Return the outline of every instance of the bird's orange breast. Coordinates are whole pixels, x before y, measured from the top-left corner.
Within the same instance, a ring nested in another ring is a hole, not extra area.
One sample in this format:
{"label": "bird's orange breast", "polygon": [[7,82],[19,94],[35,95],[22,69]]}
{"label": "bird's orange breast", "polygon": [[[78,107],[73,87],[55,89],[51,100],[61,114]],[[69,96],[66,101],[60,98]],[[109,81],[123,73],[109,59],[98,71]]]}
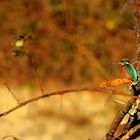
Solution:
{"label": "bird's orange breast", "polygon": [[122,66],[122,70],[124,74],[126,77],[127,78],[133,80],[133,78],[129,76],[127,72],[126,71],[124,66]]}

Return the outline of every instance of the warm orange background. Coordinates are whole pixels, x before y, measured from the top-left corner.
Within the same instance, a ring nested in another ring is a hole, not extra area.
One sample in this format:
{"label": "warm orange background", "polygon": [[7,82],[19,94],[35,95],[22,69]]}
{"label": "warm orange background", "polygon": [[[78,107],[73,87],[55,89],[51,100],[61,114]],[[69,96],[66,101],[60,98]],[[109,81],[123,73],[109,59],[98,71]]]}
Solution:
{"label": "warm orange background", "polygon": [[[111,0],[82,0],[78,1],[74,0],[0,0],[0,71],[9,87],[12,89],[21,102],[41,94],[40,87],[44,89],[45,93],[73,87],[80,87],[87,86],[98,87],[99,83],[105,81],[123,77],[119,65],[114,65],[113,62],[123,57],[129,57],[133,63],[135,60],[136,48],[134,34],[128,31],[134,27],[134,20],[131,12],[129,6],[128,6],[122,11],[125,1]],[[121,105],[112,102],[115,97],[111,97],[107,102],[108,94],[101,95],[97,93],[93,94],[86,92],[78,94],[72,94],[48,98],[31,104],[14,112],[7,116],[0,119],[0,136],[1,138],[8,135],[13,135],[22,140],[89,140],[87,139],[96,140],[101,139],[105,134],[109,128],[114,116],[121,107]],[[30,51],[34,60],[37,64],[38,70],[38,74],[34,69],[30,62],[25,56],[21,57],[14,57],[12,53],[14,41],[14,38],[20,35],[31,31],[36,37],[35,41],[26,41],[24,45],[26,51]],[[0,92],[1,96],[0,101],[0,113],[16,105],[16,103],[2,82]],[[128,86],[120,87],[124,92],[128,92]],[[128,101],[128,98],[123,99]]]}

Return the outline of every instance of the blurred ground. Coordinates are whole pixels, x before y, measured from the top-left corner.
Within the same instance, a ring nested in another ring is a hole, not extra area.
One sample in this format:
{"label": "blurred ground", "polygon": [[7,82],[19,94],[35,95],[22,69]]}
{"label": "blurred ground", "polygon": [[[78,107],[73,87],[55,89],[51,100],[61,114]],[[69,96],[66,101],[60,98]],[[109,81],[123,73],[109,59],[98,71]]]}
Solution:
{"label": "blurred ground", "polygon": [[[79,1],[71,0],[11,0],[0,0],[0,7],[0,71],[1,77],[4,77],[7,83],[21,101],[24,101],[37,95],[41,94],[40,87],[44,89],[45,92],[53,91],[73,87],[90,86],[97,87],[100,82],[122,77],[123,76],[118,65],[113,65],[113,62],[123,57],[129,57],[133,63],[135,60],[135,54],[136,50],[134,36],[128,29],[133,29],[133,18],[128,7],[121,14],[125,1],[111,0],[106,1],[102,0],[83,0]],[[117,113],[121,106],[112,102],[114,97],[110,98],[109,103],[104,107],[108,96],[107,94],[103,95],[96,93],[84,93],[79,94],[75,93],[67,95],[48,98],[32,104],[18,110],[7,116],[0,119],[0,137],[3,137],[7,135],[13,135],[23,140],[89,140],[87,139],[96,140],[101,139],[105,134],[109,127],[116,113]],[[14,48],[14,42],[17,37],[30,32],[35,36],[35,39],[30,39],[25,41],[24,44],[25,55],[22,57],[15,57],[12,51]],[[0,95],[1,93],[0,106],[0,112],[1,112],[17,104],[1,81]],[[120,90],[128,91],[126,86]]]}
{"label": "blurred ground", "polygon": [[[37,139],[44,140],[72,140],[70,139],[77,140],[84,140],[89,138],[93,140],[97,139],[101,139],[105,134],[108,129],[110,124],[114,118],[117,111],[122,107],[113,103],[109,103],[105,106],[107,100],[107,96],[103,95],[99,95],[88,92],[84,92],[82,93],[74,93],[62,96],[58,96],[45,99],[41,101],[35,102],[16,111],[0,119],[0,125],[1,123],[0,132],[0,136],[3,137],[9,135],[13,135],[22,140],[39,140]],[[9,92],[4,89],[0,91],[2,95],[1,104],[2,104],[1,111],[3,111],[16,105],[14,101],[13,103],[13,98],[9,96]],[[25,88],[21,90],[15,91],[15,93],[19,93],[23,96],[26,96],[26,98],[31,98],[26,94],[30,91]]]}

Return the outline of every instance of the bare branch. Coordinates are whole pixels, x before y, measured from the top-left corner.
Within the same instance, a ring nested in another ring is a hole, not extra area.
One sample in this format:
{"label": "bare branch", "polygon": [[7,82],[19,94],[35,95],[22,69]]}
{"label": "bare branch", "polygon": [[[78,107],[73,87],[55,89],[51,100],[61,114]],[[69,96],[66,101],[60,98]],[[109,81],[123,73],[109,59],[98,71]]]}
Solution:
{"label": "bare branch", "polygon": [[18,105],[0,114],[0,117],[5,116],[22,107],[35,101],[43,99],[47,97],[55,96],[58,95],[62,95],[71,93],[75,92],[76,93],[85,92],[83,91],[98,93],[96,92],[104,94],[102,93],[105,93],[115,95],[119,95],[129,97],[136,99],[140,99],[140,97],[130,95],[121,93],[122,92],[116,92],[115,90],[107,89],[96,88],[90,87],[85,87],[83,88],[79,88],[69,89],[58,91],[47,93],[43,95],[38,96],[30,99],[26,101],[22,102]]}

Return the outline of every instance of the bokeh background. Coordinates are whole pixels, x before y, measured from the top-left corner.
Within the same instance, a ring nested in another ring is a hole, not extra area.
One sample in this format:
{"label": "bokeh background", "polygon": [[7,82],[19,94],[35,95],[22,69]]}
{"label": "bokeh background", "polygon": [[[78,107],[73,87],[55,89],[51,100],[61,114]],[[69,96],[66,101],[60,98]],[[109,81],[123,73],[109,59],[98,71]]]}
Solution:
{"label": "bokeh background", "polygon": [[[15,94],[20,101],[24,101],[31,98],[42,94],[41,89],[46,93],[63,89],[90,86],[98,88],[101,82],[123,77],[123,75],[118,65],[114,65],[113,62],[123,57],[129,57],[132,62],[135,62],[136,47],[134,34],[128,31],[134,28],[134,19],[128,5],[124,10],[125,0],[91,0],[81,0],[79,1],[73,0],[5,0],[0,0],[0,74],[1,72],[0,92],[1,96],[0,101],[0,113],[16,105],[16,101],[15,101],[3,82],[3,79]],[[12,135],[22,140],[98,140],[102,138],[108,130],[113,119],[121,107],[121,105],[112,102],[113,100],[121,97],[110,97],[107,93],[102,94],[85,92],[79,94],[75,93],[47,98],[24,107],[0,119],[0,138],[5,136]],[[13,56],[14,44],[17,37],[27,33],[32,33],[34,39],[28,38],[24,43],[24,50],[31,57],[27,57],[26,54],[22,56]],[[127,85],[122,87],[117,87],[116,90],[122,90],[129,93]],[[128,101],[128,98],[122,100]]]}

